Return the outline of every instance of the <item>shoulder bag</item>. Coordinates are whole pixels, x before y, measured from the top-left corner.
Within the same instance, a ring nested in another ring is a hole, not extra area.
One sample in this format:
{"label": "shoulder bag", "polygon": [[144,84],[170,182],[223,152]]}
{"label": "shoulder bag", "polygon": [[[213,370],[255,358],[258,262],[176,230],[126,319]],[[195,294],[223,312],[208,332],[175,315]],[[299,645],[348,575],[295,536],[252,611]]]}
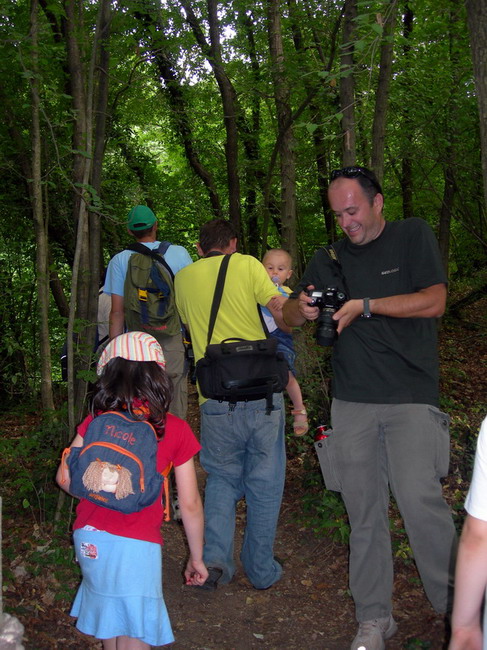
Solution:
{"label": "shoulder bag", "polygon": [[273,393],[282,392],[287,384],[289,371],[287,363],[283,355],[277,351],[277,340],[272,337],[256,340],[248,340],[232,337],[215,344],[210,343],[222,295],[227,270],[231,255],[225,255],[222,260],[218,276],[211,309],[205,356],[196,363],[196,376],[201,393],[204,397],[234,404],[239,401],[266,399],[266,413],[270,414],[273,404]]}

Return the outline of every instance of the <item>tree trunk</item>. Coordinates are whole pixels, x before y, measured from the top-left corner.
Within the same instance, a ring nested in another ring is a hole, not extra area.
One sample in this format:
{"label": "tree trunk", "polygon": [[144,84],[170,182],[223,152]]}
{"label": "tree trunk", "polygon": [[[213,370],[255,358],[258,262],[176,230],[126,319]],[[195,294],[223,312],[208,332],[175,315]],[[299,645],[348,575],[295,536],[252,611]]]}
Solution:
{"label": "tree trunk", "polygon": [[[103,160],[104,159],[107,117],[109,74],[108,76],[110,56],[109,44],[111,15],[111,0],[101,0],[97,30],[99,31],[99,59],[97,68],[98,74],[95,114],[95,132],[93,152],[93,159],[91,173],[91,185],[96,193],[93,199],[94,207],[100,206],[100,198]],[[100,213],[94,209],[89,216],[90,248],[90,266],[97,281],[91,283],[90,309],[89,322],[96,322],[98,310],[98,290],[102,265]]]}
{"label": "tree trunk", "polygon": [[297,259],[296,218],[296,186],[294,140],[292,124],[292,115],[290,103],[290,91],[284,68],[284,54],[282,40],[279,0],[268,0],[268,18],[269,44],[277,119],[280,162],[281,192],[281,212],[282,232],[281,237],[282,247],[288,251],[293,259]]}
{"label": "tree trunk", "polygon": [[448,275],[449,261],[450,229],[455,197],[457,189],[455,179],[455,171],[457,167],[458,149],[460,138],[458,125],[459,121],[457,94],[457,90],[460,83],[461,75],[459,63],[459,51],[455,31],[458,25],[457,0],[451,0],[450,5],[449,37],[450,55],[450,68],[452,72],[450,83],[450,92],[446,107],[448,140],[445,159],[440,161],[443,167],[444,181],[443,201],[441,205],[438,237],[440,252],[445,271]]}
{"label": "tree trunk", "polygon": [[260,66],[254,37],[252,16],[248,14],[246,10],[240,10],[238,14],[238,21],[242,26],[247,46],[247,53],[250,60],[250,73],[252,77],[254,91],[250,101],[250,113],[249,124],[241,119],[243,113],[239,113],[239,126],[243,134],[242,138],[247,165],[248,175],[244,205],[245,224],[242,224],[242,232],[246,227],[246,234],[242,243],[247,242],[247,253],[259,257],[259,235],[257,205],[257,191],[264,175],[261,166],[259,141],[261,125],[260,115],[261,111],[261,99],[258,91],[261,78]]}
{"label": "tree trunk", "polygon": [[52,387],[52,373],[49,328],[49,284],[48,261],[47,230],[43,215],[41,173],[41,158],[40,113],[40,85],[38,67],[38,0],[31,0],[31,15],[30,34],[32,49],[32,76],[30,80],[32,107],[32,132],[31,136],[32,150],[32,189],[31,193],[32,207],[36,236],[36,264],[37,286],[40,316],[40,346],[41,368],[41,397],[43,410],[54,411],[54,403]]}
{"label": "tree trunk", "polygon": [[481,149],[484,196],[484,210],[487,209],[487,3],[483,0],[466,0],[467,15],[472,55],[474,76],[477,93],[480,123]]}
{"label": "tree trunk", "polygon": [[172,111],[171,117],[175,124],[175,128],[181,139],[188,163],[195,174],[200,178],[207,190],[214,218],[223,218],[223,213],[217,189],[212,176],[208,169],[203,165],[196,150],[188,108],[181,85],[174,70],[168,53],[164,35],[164,29],[160,21],[150,14],[136,12],[135,16],[147,29],[147,38],[151,44],[150,51],[157,67],[158,75],[163,79]]}
{"label": "tree trunk", "polygon": [[382,182],[384,171],[384,152],[387,109],[390,83],[392,75],[393,45],[393,39],[397,10],[397,0],[391,0],[386,7],[386,14],[384,18],[383,29],[383,36],[381,49],[379,77],[376,98],[373,124],[372,131],[372,147],[371,166],[380,182]]}
{"label": "tree trunk", "polygon": [[[293,37],[295,48],[301,59],[300,66],[303,70],[302,79],[307,97],[313,98],[309,103],[309,113],[312,126],[313,124],[312,138],[316,163],[317,179],[317,184],[321,202],[328,242],[334,241],[335,235],[335,221],[330,209],[328,199],[328,178],[329,174],[328,163],[328,153],[323,125],[326,121],[323,115],[327,110],[331,112],[334,108],[330,105],[323,105],[315,99],[316,92],[319,82],[315,81],[313,86],[311,79],[315,77],[305,73],[311,72],[306,61],[307,49],[297,12],[296,0],[288,0]],[[330,55],[327,63],[317,35],[313,29],[313,44],[326,72],[330,71],[335,56],[337,36],[341,20],[338,19],[330,41]],[[301,254],[295,266],[296,271],[294,275],[300,276],[305,267]],[[310,7],[306,3],[306,12],[311,20]]]}
{"label": "tree trunk", "polygon": [[345,0],[344,9],[344,21],[342,39],[342,53],[340,57],[341,62],[340,87],[340,105],[343,116],[341,121],[342,129],[342,161],[344,166],[351,166],[355,164],[356,158],[355,106],[355,83],[353,71],[354,69],[354,55],[355,19],[357,15],[357,0]]}
{"label": "tree trunk", "polygon": [[[413,128],[409,108],[405,106],[403,110],[403,121],[404,127],[402,130],[404,134],[403,142],[400,180],[402,193],[403,217],[410,218],[414,216],[413,193],[413,167],[410,148],[411,137]],[[409,55],[411,48],[409,43],[414,21],[414,15],[408,3],[404,9],[403,20],[403,35],[405,43],[403,50],[403,61],[402,68],[407,70],[409,62]],[[404,84],[404,92],[407,93],[407,88],[409,84],[409,80],[406,72],[406,80]]]}
{"label": "tree trunk", "polygon": [[194,36],[213,71],[220,91],[223,110],[223,120],[226,133],[225,150],[229,200],[229,217],[238,232],[241,232],[240,185],[238,171],[238,160],[237,99],[235,90],[224,69],[221,57],[220,39],[216,0],[207,0],[210,40],[210,44],[208,44],[198,21],[195,15],[190,2],[186,0],[180,0],[180,4],[184,8],[188,22],[192,29]]}
{"label": "tree trunk", "polygon": [[238,233],[241,233],[241,213],[239,167],[238,162],[237,95],[232,83],[224,69],[221,55],[220,34],[216,0],[208,0],[208,8],[210,32],[210,41],[211,45],[209,62],[214,72],[220,91],[223,109],[223,116],[226,133],[225,149],[227,174],[229,193],[229,216]]}
{"label": "tree trunk", "polygon": [[454,170],[453,157],[453,150],[449,146],[449,156],[450,160],[444,165],[444,189],[440,212],[438,239],[441,257],[445,271],[448,275],[449,246],[450,238],[450,230],[455,192]]}
{"label": "tree trunk", "polygon": [[[74,431],[75,424],[81,417],[85,404],[87,381],[74,375],[75,363],[78,369],[86,371],[91,365],[95,332],[97,291],[99,279],[99,224],[96,224],[92,233],[88,217],[88,205],[93,205],[93,197],[88,190],[92,175],[93,133],[93,111],[95,92],[95,70],[99,52],[102,32],[106,34],[109,0],[102,0],[99,6],[97,25],[93,39],[87,73],[83,67],[78,37],[81,9],[76,0],[69,0],[66,5],[67,21],[66,25],[67,39],[68,67],[70,74],[71,92],[76,118],[74,122],[74,147],[73,184],[76,189],[74,218],[77,228],[71,287],[71,296],[67,335],[68,377],[68,403],[70,431]],[[78,337],[77,354],[75,358],[73,335],[76,318],[93,325],[83,327]],[[102,82],[99,106],[103,108],[105,92]],[[86,156],[78,155],[79,150],[86,152]],[[91,252],[94,246],[95,253],[92,258]]]}

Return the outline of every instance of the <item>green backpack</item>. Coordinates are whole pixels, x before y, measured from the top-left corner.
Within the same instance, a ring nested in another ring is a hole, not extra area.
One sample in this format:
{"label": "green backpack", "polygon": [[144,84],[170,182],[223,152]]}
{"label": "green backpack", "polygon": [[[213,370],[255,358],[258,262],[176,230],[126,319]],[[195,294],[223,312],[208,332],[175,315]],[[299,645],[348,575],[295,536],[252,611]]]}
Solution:
{"label": "green backpack", "polygon": [[126,249],[134,252],[129,259],[124,288],[124,300],[125,320],[128,331],[145,331],[158,338],[158,335],[173,336],[181,332],[181,325],[175,302],[173,279],[174,275],[164,258],[164,254],[169,246],[170,242],[161,242],[158,248],[153,250],[140,243],[133,244]]}

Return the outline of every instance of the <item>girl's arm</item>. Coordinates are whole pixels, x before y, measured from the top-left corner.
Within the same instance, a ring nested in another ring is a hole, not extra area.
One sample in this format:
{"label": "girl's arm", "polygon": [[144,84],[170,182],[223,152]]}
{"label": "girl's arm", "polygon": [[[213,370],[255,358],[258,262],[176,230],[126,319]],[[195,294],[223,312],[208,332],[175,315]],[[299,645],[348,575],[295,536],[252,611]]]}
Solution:
{"label": "girl's arm", "polygon": [[202,585],[208,577],[208,572],[203,562],[203,533],[204,525],[203,508],[198,488],[193,458],[174,469],[180,510],[190,550],[190,556],[185,571],[186,585]]}
{"label": "girl's arm", "polygon": [[482,650],[481,613],[481,606],[487,583],[487,522],[467,514],[460,541],[456,566],[454,604],[452,618],[452,635],[449,650]]}
{"label": "girl's arm", "polygon": [[[70,494],[69,490],[70,486],[70,477],[68,465],[64,459],[64,453],[63,458],[58,468],[55,479],[60,488]],[[70,446],[71,447],[83,447],[83,438],[80,434],[76,434]]]}

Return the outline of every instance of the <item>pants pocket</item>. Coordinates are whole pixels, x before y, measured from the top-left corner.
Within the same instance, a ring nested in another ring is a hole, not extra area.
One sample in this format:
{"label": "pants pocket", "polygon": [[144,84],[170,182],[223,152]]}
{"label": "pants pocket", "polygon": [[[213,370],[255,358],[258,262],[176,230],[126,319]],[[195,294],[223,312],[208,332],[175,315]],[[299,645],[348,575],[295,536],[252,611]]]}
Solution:
{"label": "pants pocket", "polygon": [[333,448],[333,434],[332,430],[327,430],[328,437],[317,441],[314,444],[319,461],[322,474],[326,488],[329,490],[341,492],[341,486],[336,468],[336,461]]}
{"label": "pants pocket", "polygon": [[435,467],[437,474],[440,478],[447,476],[449,470],[450,450],[450,438],[449,429],[450,419],[449,415],[436,408],[431,408],[430,412],[433,422],[434,430],[434,434],[436,438],[436,467]]}

